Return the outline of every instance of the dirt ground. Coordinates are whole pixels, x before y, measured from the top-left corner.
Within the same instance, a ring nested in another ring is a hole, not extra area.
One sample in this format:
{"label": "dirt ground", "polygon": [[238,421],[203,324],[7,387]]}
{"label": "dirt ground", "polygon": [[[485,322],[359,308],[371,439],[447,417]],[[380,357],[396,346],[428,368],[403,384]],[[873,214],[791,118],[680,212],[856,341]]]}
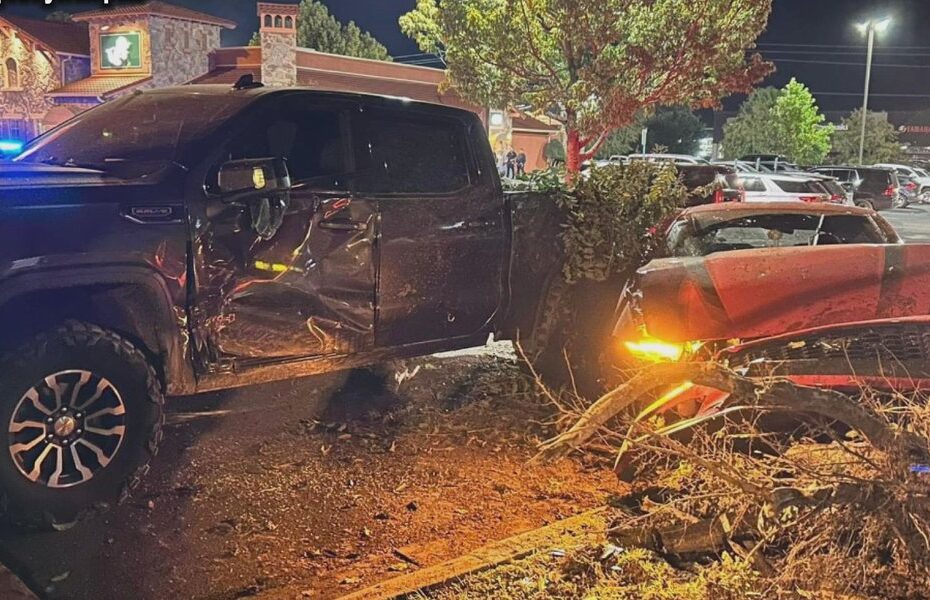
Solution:
{"label": "dirt ground", "polygon": [[334,598],[412,569],[442,562],[490,542],[564,518],[602,503],[619,485],[609,472],[567,460],[550,467],[527,466],[537,440],[545,435],[548,414],[520,373],[511,354],[499,349],[490,352],[420,359],[393,366],[391,372],[409,375],[402,383],[364,371],[286,382],[172,402],[166,442],[144,487],[127,503],[61,534],[4,532],[0,544],[3,561],[47,598],[141,599]]}

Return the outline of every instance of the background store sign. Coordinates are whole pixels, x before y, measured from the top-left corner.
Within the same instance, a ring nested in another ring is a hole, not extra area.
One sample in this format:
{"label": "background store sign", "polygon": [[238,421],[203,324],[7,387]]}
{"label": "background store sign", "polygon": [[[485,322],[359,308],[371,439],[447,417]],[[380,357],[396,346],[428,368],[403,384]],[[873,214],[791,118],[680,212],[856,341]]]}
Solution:
{"label": "background store sign", "polygon": [[100,52],[101,68],[110,70],[137,69],[142,67],[141,52],[141,34],[136,32],[128,33],[104,34],[100,35]]}

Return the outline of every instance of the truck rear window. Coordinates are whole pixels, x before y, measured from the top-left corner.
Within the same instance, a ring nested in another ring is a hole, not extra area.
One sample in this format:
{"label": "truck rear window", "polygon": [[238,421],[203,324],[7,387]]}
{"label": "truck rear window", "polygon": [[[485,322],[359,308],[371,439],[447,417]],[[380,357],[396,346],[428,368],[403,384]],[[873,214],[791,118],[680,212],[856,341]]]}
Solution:
{"label": "truck rear window", "polygon": [[358,134],[361,138],[356,144],[359,154],[358,160],[357,183],[359,192],[411,194],[437,194],[453,192],[467,187],[470,182],[468,152],[464,124],[455,120],[407,115],[401,112],[372,109],[368,111]]}

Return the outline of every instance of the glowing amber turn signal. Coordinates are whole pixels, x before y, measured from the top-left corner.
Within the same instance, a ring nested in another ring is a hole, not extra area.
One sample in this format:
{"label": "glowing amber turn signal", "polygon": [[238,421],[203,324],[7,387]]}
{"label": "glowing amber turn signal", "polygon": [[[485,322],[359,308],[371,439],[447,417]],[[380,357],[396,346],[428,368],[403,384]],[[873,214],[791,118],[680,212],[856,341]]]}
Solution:
{"label": "glowing amber turn signal", "polygon": [[640,359],[652,362],[673,361],[679,360],[683,354],[685,348],[684,344],[678,344],[666,342],[652,338],[645,338],[638,341],[631,341],[623,342],[628,351]]}

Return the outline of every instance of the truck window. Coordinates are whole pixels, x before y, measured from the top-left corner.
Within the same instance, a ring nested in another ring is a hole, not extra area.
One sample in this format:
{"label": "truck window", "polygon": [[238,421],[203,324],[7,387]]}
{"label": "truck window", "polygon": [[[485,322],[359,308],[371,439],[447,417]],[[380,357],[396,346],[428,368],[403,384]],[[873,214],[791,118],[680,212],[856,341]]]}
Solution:
{"label": "truck window", "polygon": [[454,192],[469,185],[469,160],[464,124],[455,120],[407,115],[399,111],[369,109],[362,120],[356,144],[358,150],[357,191],[372,193],[438,194]]}
{"label": "truck window", "polygon": [[228,153],[224,153],[224,161],[251,158],[281,157],[286,159],[292,182],[329,190],[342,190],[348,188],[347,145],[347,136],[343,135],[343,120],[341,111],[302,109],[272,111],[251,125],[228,146]]}

